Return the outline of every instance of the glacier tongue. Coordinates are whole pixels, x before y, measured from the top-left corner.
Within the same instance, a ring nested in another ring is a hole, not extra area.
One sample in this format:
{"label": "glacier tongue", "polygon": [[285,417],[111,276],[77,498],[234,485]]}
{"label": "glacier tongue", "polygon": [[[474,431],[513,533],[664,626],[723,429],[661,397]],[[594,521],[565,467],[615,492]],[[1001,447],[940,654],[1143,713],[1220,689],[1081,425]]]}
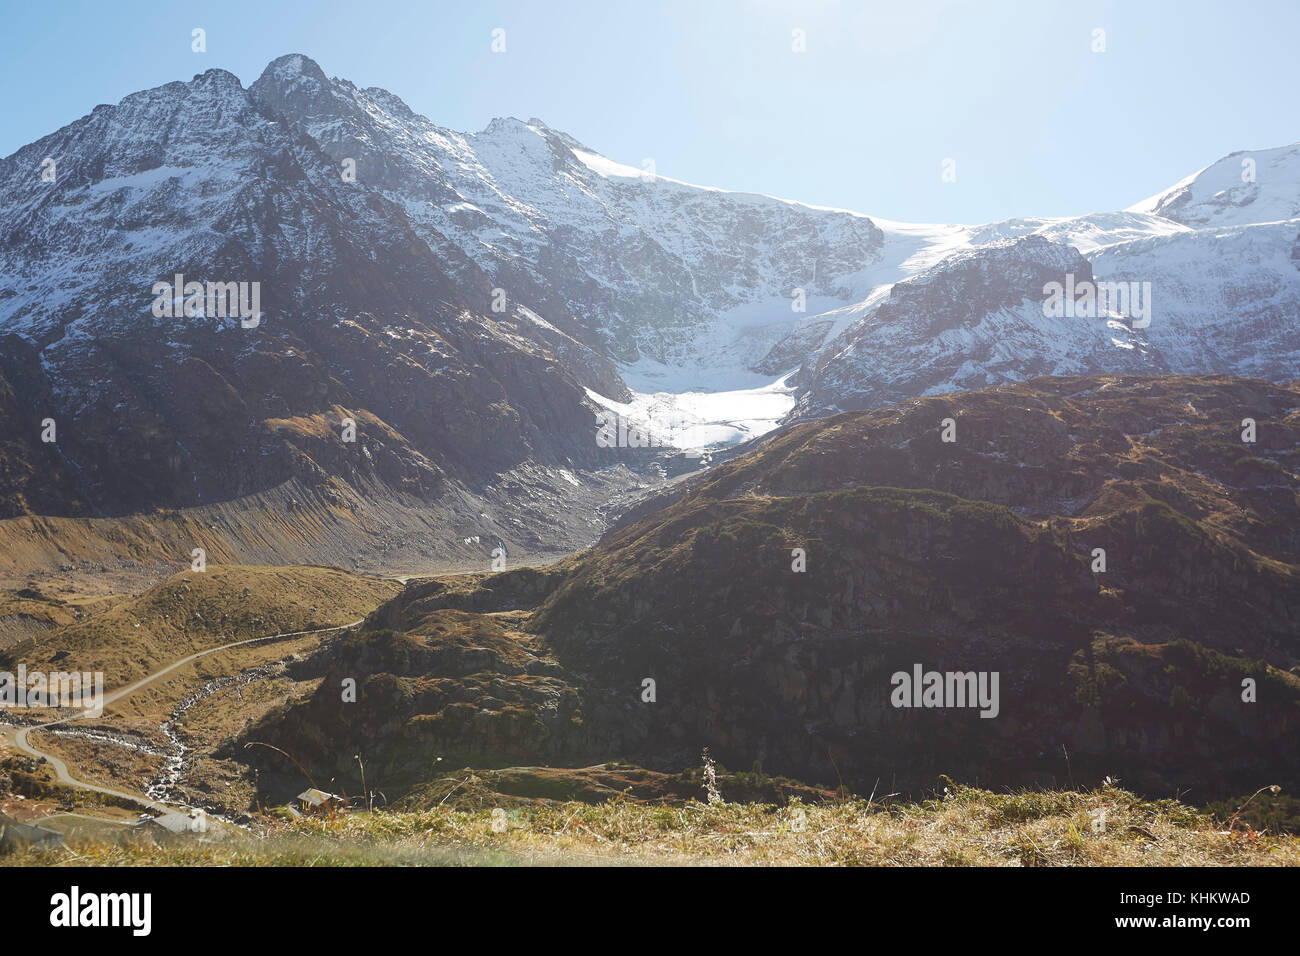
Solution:
{"label": "glacier tongue", "polygon": [[753,388],[712,391],[665,391],[650,393],[633,391],[633,400],[625,403],[616,402],[588,389],[587,394],[595,402],[620,416],[626,422],[654,436],[659,444],[684,450],[705,449],[737,444],[760,436],[774,429],[795,406],[795,389],[789,385],[790,373],[767,384]]}

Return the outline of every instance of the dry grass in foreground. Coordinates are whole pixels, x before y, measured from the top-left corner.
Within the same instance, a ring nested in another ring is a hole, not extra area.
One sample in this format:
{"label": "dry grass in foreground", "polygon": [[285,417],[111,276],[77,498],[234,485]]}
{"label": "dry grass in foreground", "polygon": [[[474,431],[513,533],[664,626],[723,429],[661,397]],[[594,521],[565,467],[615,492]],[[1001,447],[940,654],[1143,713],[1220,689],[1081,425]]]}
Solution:
{"label": "dry grass in foreground", "polygon": [[[75,843],[63,850],[14,854],[3,861],[21,865],[245,865],[276,866],[587,864],[597,865],[990,866],[1191,866],[1300,865],[1300,837],[1264,835],[1238,824],[1232,828],[1174,800],[1147,801],[1112,786],[1091,792],[1032,792],[1001,794],[954,786],[939,800],[881,806],[860,801],[821,805],[707,804],[648,805],[617,801],[595,805],[576,803],[538,805],[505,810],[505,832],[494,832],[492,812],[443,809],[415,813],[359,812],[327,820],[269,821],[260,835],[237,834],[219,844],[122,845],[111,841]],[[1104,830],[1095,824],[1105,810]]]}

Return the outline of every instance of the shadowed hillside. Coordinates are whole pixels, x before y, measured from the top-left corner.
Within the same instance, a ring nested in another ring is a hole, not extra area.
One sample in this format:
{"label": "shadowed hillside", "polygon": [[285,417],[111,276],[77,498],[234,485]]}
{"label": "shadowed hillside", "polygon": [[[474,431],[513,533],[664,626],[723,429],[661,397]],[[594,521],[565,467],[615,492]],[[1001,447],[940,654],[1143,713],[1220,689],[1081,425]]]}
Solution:
{"label": "shadowed hillside", "polygon": [[[761,763],[765,771],[856,789],[918,790],[943,773],[989,786],[1043,785],[1115,775],[1142,791],[1208,800],[1300,780],[1294,737],[1300,719],[1297,467],[1300,463],[1300,390],[1256,381],[1217,377],[1123,378],[1041,379],[985,392],[939,396],[797,426],[655,502],[594,548],[552,568],[412,584],[354,635],[328,644],[316,662],[328,675],[313,698],[268,718],[252,733],[345,780],[355,753],[365,753],[371,784],[401,790],[447,767],[550,762],[572,766],[620,757],[671,771],[691,764],[705,745],[730,767]],[[994,707],[894,707],[892,674],[922,670],[998,673],[998,700]],[[360,686],[356,704],[340,701],[339,683],[350,675]],[[1257,442],[1241,441],[1245,418],[1255,419]],[[944,419],[953,420],[956,441],[941,441]]]}

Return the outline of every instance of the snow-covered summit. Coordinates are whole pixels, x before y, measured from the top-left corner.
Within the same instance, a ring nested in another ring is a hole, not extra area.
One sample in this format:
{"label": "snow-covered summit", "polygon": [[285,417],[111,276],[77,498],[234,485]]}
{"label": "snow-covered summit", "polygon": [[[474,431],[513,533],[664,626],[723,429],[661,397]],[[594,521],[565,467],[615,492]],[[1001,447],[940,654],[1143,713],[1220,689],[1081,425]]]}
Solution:
{"label": "snow-covered summit", "polygon": [[447,238],[512,296],[549,321],[624,362],[698,363],[711,357],[698,343],[715,343],[728,312],[767,303],[774,318],[787,314],[796,290],[846,304],[867,291],[854,276],[877,256],[882,234],[867,216],[754,195],[689,185],[660,175],[647,165],[630,166],[610,160],[537,119],[498,118],[476,134],[439,127],[390,95],[301,68],[288,70],[277,60],[250,89],[256,98],[284,115],[335,160],[355,159],[358,180],[404,206],[415,225],[435,244]]}
{"label": "snow-covered summit", "polygon": [[1154,214],[1193,227],[1228,226],[1291,220],[1300,217],[1300,143],[1275,148],[1234,152],[1186,178],[1168,189],[1130,207],[1129,212]]}

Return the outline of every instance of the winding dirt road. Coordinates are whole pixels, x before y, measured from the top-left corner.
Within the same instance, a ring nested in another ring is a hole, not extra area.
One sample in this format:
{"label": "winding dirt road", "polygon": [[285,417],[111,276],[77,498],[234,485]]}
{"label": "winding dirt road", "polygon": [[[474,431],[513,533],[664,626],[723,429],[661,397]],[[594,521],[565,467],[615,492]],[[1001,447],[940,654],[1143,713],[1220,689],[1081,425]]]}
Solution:
{"label": "winding dirt road", "polygon": [[[139,794],[135,794],[82,781],[71,776],[66,765],[60,758],[40,750],[29,741],[30,732],[70,723],[85,718],[86,714],[76,714],[65,718],[34,726],[4,728],[3,735],[18,749],[32,756],[45,759],[54,768],[57,780],[66,785],[128,800],[152,810],[160,811],[181,810]],[[103,704],[105,709],[161,677],[202,657],[237,647],[307,635],[347,629],[363,622],[364,618],[344,625],[292,632],[287,632],[239,641],[208,649],[185,657],[129,685],[105,694]]]}

